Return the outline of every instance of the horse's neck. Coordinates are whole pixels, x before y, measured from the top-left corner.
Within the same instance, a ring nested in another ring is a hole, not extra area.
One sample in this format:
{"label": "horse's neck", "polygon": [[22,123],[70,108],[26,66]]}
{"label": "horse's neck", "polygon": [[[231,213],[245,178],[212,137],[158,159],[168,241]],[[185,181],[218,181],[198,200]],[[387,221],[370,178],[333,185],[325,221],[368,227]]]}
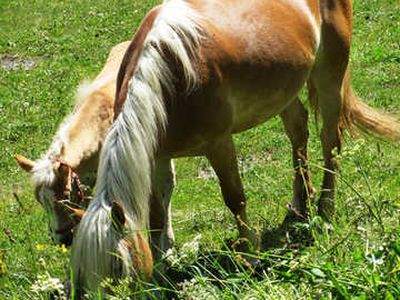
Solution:
{"label": "horse's neck", "polygon": [[113,121],[113,115],[114,99],[117,74],[124,54],[130,42],[128,41],[116,45],[110,52],[105,65],[100,73],[93,82],[88,85],[81,87],[78,93],[77,105],[74,114],[68,127],[67,141],[64,145],[61,157],[78,171],[83,172],[87,171],[91,172],[97,170],[98,157],[99,151],[106,134]]}
{"label": "horse's neck", "polygon": [[115,81],[111,80],[108,84],[94,91],[87,96],[84,102],[76,111],[72,117],[65,134],[67,135],[61,151],[60,158],[65,161],[73,168],[79,171],[90,170],[95,169],[97,165],[97,159],[99,151],[105,136],[112,122],[113,116],[113,110],[115,87]]}

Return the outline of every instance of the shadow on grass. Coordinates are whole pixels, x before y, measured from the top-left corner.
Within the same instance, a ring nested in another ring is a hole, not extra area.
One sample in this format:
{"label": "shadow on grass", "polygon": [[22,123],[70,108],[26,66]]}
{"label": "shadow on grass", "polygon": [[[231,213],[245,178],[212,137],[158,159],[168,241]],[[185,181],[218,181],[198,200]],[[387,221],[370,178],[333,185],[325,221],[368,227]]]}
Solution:
{"label": "shadow on grass", "polygon": [[264,230],[261,235],[261,251],[267,251],[273,249],[282,249],[291,250],[298,249],[310,246],[313,242],[313,239],[306,221],[292,215],[288,214],[283,221],[278,227],[267,229]]}
{"label": "shadow on grass", "polygon": [[176,299],[179,292],[185,288],[185,282],[189,282],[197,277],[205,278],[209,282],[220,289],[226,288],[230,281],[244,280],[243,279],[254,281],[263,280],[268,273],[281,274],[283,281],[287,275],[288,264],[282,264],[277,262],[284,260],[289,260],[298,254],[300,250],[305,248],[311,245],[313,241],[307,223],[299,222],[299,219],[288,216],[278,227],[265,230],[261,235],[261,252],[257,255],[252,255],[232,250],[234,241],[230,240],[225,241],[224,245],[221,250],[202,252],[196,261],[190,264],[174,266],[167,266],[163,271],[155,273],[155,285],[161,287],[161,298],[157,297],[159,299]]}

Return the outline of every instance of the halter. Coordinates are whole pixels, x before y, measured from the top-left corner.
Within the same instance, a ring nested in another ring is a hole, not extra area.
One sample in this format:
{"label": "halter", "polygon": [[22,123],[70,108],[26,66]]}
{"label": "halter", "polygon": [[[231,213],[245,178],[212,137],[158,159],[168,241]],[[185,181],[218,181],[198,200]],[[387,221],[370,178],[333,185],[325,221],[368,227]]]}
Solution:
{"label": "halter", "polygon": [[81,183],[79,176],[69,164],[65,161],[59,158],[55,159],[55,162],[65,166],[68,168],[70,174],[71,180],[69,185],[67,189],[71,192],[72,192],[72,188],[74,185],[77,189],[77,193],[79,198],[79,202],[82,203],[87,203],[88,200],[90,200],[90,197],[85,197],[84,192],[82,188]]}
{"label": "halter", "polygon": [[[85,196],[84,191],[81,185],[81,180],[80,182],[79,176],[69,164],[65,161],[59,158],[58,158],[54,160],[54,162],[67,167],[71,179],[70,180],[69,184],[67,184],[67,188],[66,189],[70,194],[72,191],[73,186],[75,186],[77,190],[77,194],[79,198],[79,199],[78,203],[77,203],[70,201],[71,199],[71,195],[69,200],[61,200],[59,202],[63,203],[64,201],[74,205],[85,204],[87,204],[89,200],[90,202],[91,197],[87,196]],[[72,223],[62,228],[56,230],[57,235],[58,234],[63,234],[70,231],[76,226],[75,222]]]}

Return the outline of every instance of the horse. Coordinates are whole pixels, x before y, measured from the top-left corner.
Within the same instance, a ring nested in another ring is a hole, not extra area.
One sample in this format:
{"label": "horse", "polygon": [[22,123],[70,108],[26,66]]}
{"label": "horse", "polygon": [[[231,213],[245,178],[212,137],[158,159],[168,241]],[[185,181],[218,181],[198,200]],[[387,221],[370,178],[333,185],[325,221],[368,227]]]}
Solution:
{"label": "horse", "polygon": [[155,205],[151,199],[152,181],[155,176],[170,177],[169,161],[176,157],[205,155],[218,177],[224,201],[236,220],[239,237],[253,244],[258,244],[246,215],[246,199],[238,170],[232,135],[256,126],[279,114],[291,143],[295,176],[293,184],[294,193],[291,207],[301,214],[306,214],[311,185],[307,171],[307,113],[298,96],[301,87],[308,85],[310,102],[322,118],[321,140],[325,166],[321,192],[318,203],[318,213],[328,220],[334,211],[335,173],[337,169],[336,154],[340,153],[342,130],[358,126],[393,140],[400,140],[400,126],[395,119],[364,104],[351,88],[349,64],[352,24],[352,5],[350,0],[251,0],[172,0],[155,7],[145,16],[123,58],[118,75],[114,109],[114,122],[106,137],[100,156],[95,197],[90,203],[74,235],[71,257],[72,285],[77,297],[88,291],[101,291],[103,279],[131,278],[133,290],[152,276],[152,255],[149,249],[149,229],[153,226],[150,215],[158,215],[161,229],[168,209]]}
{"label": "horse", "polygon": [[73,229],[84,213],[80,206],[85,206],[80,180],[88,186],[93,186],[95,182],[99,151],[106,134],[113,120],[114,113],[113,108],[117,74],[124,54],[130,42],[117,44],[110,52],[104,67],[98,76],[91,82],[86,82],[78,88],[74,110],[61,124],[48,150],[39,160],[33,161],[21,155],[16,155],[16,159],[21,168],[31,173],[31,177],[35,190],[35,197],[44,208],[48,217],[48,224],[52,239],[54,242],[68,246],[72,243]]}

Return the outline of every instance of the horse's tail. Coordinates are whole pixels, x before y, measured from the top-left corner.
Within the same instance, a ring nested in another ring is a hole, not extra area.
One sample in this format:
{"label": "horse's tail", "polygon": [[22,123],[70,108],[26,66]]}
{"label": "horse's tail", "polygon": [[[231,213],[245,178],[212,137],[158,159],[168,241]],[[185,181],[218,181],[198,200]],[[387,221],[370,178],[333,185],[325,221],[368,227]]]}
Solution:
{"label": "horse's tail", "polygon": [[[352,89],[350,72],[349,67],[346,71],[343,81],[341,93],[342,95],[342,109],[340,119],[340,128],[349,130],[353,134],[355,127],[372,134],[395,141],[400,141],[400,122],[396,120],[396,117],[373,108],[364,103]],[[310,102],[316,111],[318,107],[318,101],[316,96],[315,89],[311,82],[308,83]]]}

